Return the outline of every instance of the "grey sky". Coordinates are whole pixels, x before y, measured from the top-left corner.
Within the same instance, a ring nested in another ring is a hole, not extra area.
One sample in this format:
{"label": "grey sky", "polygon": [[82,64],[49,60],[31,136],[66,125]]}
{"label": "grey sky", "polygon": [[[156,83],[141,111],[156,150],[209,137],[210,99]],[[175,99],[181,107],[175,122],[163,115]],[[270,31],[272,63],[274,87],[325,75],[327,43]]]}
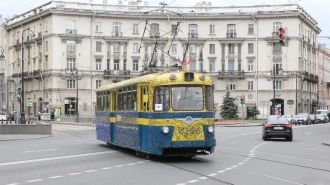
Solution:
{"label": "grey sky", "polygon": [[[213,6],[220,6],[243,5],[272,4],[278,4],[296,3],[303,7],[313,18],[317,20],[319,26],[322,30],[320,36],[330,36],[330,10],[329,12],[330,4],[330,0],[268,0],[231,0],[227,1],[223,0],[211,0]],[[10,0],[2,4],[0,8],[0,13],[5,17],[11,17],[15,14],[17,15],[27,11],[33,8],[48,2],[51,0]],[[166,3],[171,3],[171,5],[192,6],[196,4],[196,2],[202,2],[202,0],[165,0]],[[328,48],[330,45],[330,39],[319,39],[319,43],[327,44]],[[161,0],[149,0],[149,5],[158,5]],[[67,0],[65,1],[80,2],[90,2],[90,0]],[[117,4],[118,0],[108,0],[108,4]],[[94,0],[94,3],[102,3],[104,0]]]}

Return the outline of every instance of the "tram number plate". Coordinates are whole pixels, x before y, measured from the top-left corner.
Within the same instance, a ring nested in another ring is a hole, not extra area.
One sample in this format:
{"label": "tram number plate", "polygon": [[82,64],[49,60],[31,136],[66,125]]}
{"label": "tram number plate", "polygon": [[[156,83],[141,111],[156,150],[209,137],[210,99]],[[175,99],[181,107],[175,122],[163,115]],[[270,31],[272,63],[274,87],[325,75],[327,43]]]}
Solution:
{"label": "tram number plate", "polygon": [[201,132],[201,130],[198,126],[197,128],[193,127],[188,127],[182,128],[184,127],[179,127],[178,130],[180,134],[200,134]]}
{"label": "tram number plate", "polygon": [[275,130],[283,130],[283,127],[274,127]]}

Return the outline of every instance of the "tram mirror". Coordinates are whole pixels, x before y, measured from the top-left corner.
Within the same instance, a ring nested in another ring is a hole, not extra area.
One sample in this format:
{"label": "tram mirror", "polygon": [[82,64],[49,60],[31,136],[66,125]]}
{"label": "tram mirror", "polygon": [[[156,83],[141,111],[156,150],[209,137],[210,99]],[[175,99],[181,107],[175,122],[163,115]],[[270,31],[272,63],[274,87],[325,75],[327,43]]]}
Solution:
{"label": "tram mirror", "polygon": [[143,102],[148,102],[148,95],[143,95]]}

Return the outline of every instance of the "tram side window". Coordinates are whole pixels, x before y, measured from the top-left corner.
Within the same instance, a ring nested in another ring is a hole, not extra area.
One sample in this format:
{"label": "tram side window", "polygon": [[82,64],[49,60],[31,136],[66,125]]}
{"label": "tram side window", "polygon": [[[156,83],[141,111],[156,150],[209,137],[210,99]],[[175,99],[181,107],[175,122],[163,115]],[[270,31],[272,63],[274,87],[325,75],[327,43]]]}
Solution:
{"label": "tram side window", "polygon": [[137,109],[137,90],[136,89],[134,90],[133,88],[132,95],[132,101],[131,101],[132,103],[131,108],[132,106],[132,110],[136,111]]}
{"label": "tram side window", "polygon": [[110,96],[109,92],[107,92],[104,96],[104,105],[103,110],[105,111],[109,111]]}
{"label": "tram side window", "polygon": [[117,111],[123,110],[122,109],[122,101],[123,103],[122,98],[122,91],[121,88],[118,92],[118,96],[117,107]]}
{"label": "tram side window", "polygon": [[169,88],[167,87],[155,87],[154,98],[154,110],[157,111],[168,111],[169,109]]}
{"label": "tram side window", "polygon": [[206,109],[209,111],[214,111],[214,100],[213,87],[211,86],[207,86],[205,89],[206,106]]}
{"label": "tram side window", "polygon": [[101,111],[101,97],[100,93],[97,93],[97,108],[96,106],[97,111]]}
{"label": "tram side window", "polygon": [[140,102],[141,108],[141,110],[144,111],[149,111],[148,100],[146,101],[148,102],[144,102],[144,95],[147,95],[148,97],[148,87],[141,87],[141,90],[142,94],[140,98],[141,98],[141,104]]}

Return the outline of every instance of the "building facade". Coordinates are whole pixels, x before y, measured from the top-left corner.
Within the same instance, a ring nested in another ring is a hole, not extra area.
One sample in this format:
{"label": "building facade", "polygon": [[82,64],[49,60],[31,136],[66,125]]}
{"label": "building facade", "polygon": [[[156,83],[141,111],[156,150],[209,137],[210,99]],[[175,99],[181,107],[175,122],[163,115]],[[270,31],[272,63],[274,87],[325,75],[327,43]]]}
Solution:
{"label": "building facade", "polygon": [[319,79],[319,97],[318,108],[320,109],[324,109],[328,110],[330,107],[330,51],[325,46],[319,45],[318,63],[319,69],[318,73]]}
{"label": "building facade", "polygon": [[[8,37],[8,73],[11,78],[8,97],[10,102],[9,108],[14,109],[16,88],[12,79],[20,76],[20,67],[23,59],[25,63],[25,98],[33,99],[33,105],[26,108],[28,114],[40,111],[48,111],[53,108],[60,108],[62,114],[71,115],[76,113],[93,115],[95,104],[95,90],[100,86],[139,76],[143,66],[151,60],[156,62],[157,66],[169,66],[177,63],[177,57],[183,59],[186,47],[189,41],[188,54],[185,58],[193,57],[188,70],[206,73],[214,79],[215,95],[215,102],[217,109],[216,117],[218,117],[222,98],[228,90],[234,98],[244,94],[246,98],[246,103],[243,108],[244,116],[248,107],[257,106],[261,113],[260,118],[264,118],[272,112],[270,101],[276,104],[277,114],[292,114],[312,111],[312,102],[317,100],[318,67],[317,62],[317,42],[316,37],[320,32],[316,21],[298,5],[231,7],[214,7],[210,4],[199,3],[192,7],[174,7],[150,6],[140,1],[135,2],[119,1],[120,5],[62,2],[52,1],[7,21],[5,25]],[[285,47],[279,44],[279,28],[284,28],[286,32]],[[28,28],[36,34],[33,38],[26,34],[31,31],[21,32]],[[29,39],[34,39],[36,44],[29,44]],[[22,59],[22,47],[25,52]],[[155,11],[160,8],[164,11]]]}
{"label": "building facade", "polygon": [[3,58],[0,57],[0,111],[7,111],[7,74],[5,68],[6,70],[6,47],[7,49],[6,42],[6,31],[3,25],[4,21],[2,15],[0,15],[0,56],[1,54]]}

